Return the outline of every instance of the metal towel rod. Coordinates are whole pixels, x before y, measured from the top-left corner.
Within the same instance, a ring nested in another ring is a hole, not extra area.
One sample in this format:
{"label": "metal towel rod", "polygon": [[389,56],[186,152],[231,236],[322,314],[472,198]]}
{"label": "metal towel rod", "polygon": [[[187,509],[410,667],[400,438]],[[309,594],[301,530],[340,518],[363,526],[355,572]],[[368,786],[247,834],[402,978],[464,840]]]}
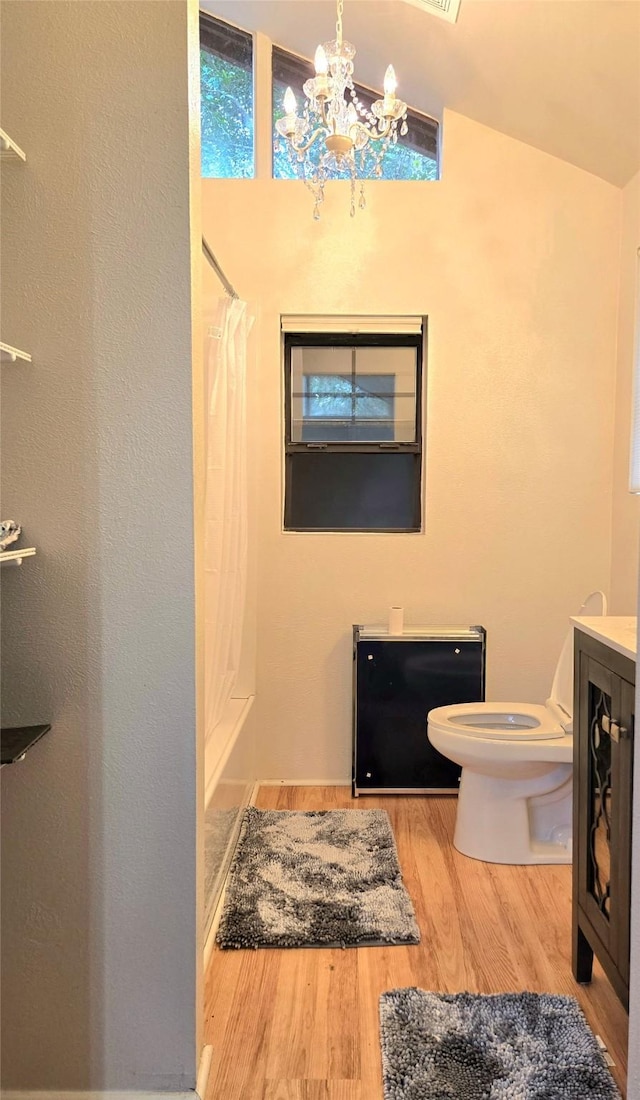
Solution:
{"label": "metal towel rod", "polygon": [[222,283],[225,290],[230,297],[237,300],[239,296],[223,272],[206,240],[203,235],[202,240],[202,249],[208,261]]}

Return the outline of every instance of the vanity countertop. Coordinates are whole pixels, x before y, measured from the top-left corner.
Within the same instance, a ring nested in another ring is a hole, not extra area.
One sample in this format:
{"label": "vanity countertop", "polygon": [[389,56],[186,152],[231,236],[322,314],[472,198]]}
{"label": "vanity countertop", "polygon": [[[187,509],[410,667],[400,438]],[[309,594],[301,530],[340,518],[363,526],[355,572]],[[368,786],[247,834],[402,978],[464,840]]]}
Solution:
{"label": "vanity countertop", "polygon": [[633,616],[573,616],[570,621],[585,633],[598,640],[623,655],[635,661],[637,652],[637,618]]}

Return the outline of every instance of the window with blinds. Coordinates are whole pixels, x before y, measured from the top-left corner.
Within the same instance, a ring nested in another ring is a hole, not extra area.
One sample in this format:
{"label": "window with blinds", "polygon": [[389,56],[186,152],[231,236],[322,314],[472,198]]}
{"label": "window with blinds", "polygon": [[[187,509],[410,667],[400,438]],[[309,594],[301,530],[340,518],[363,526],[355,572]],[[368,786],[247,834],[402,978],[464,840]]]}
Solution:
{"label": "window with blinds", "polygon": [[423,324],[414,332],[287,331],[287,319],[283,318],[285,387],[285,488],[284,525],[286,530],[313,531],[420,531],[421,525]]}

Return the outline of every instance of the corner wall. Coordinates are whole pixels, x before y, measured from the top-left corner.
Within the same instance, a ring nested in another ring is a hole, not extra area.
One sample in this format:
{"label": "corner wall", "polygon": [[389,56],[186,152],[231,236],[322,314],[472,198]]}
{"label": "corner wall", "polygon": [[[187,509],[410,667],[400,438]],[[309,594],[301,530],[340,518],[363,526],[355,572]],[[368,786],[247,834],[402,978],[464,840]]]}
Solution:
{"label": "corner wall", "polygon": [[[260,303],[260,396],[258,681],[255,718],[259,736],[259,774],[267,778],[347,781],[350,773],[351,624],[384,621],[389,605],[401,604],[410,623],[483,623],[488,631],[488,697],[544,701],[568,621],[590,589],[610,584],[615,361],[621,196],[618,189],[572,166],[453,113],[445,113],[443,176],[437,184],[371,182],[367,187],[368,209],[349,219],[347,185],[330,185],[320,223],[313,222],[309,192],[297,181],[203,181],[203,220],[208,238],[240,294]],[[279,321],[280,313],[360,313],[420,313],[429,316],[425,453],[425,531],[418,535],[295,534],[282,532],[282,372]]]}
{"label": "corner wall", "polygon": [[634,334],[638,307],[640,260],[640,175],[639,172],[622,191],[623,207],[620,264],[620,281],[617,341],[617,361],[613,481],[611,614],[635,614],[638,589],[639,540],[640,528],[640,497],[628,493],[634,358]]}
{"label": "corner wall", "polygon": [[[619,362],[618,372],[619,386],[617,398],[616,469],[613,516],[614,561],[621,561],[619,590],[620,608],[623,600],[626,613],[638,615],[638,527],[640,498],[627,492],[629,464],[629,429],[633,379],[634,331],[636,327],[636,340],[640,339],[640,317],[637,313],[638,307],[640,260],[640,172],[624,189],[624,214],[621,265],[621,280],[618,352]],[[628,1100],[640,1100],[640,754],[636,746],[634,765],[634,792],[632,865],[631,870],[632,892],[631,934],[629,1060],[627,1091]],[[636,676],[636,716],[640,711],[640,677]],[[628,557],[634,557],[635,569],[629,565]]]}
{"label": "corner wall", "polygon": [[186,1090],[195,1088],[198,1057],[202,944],[196,839],[203,792],[197,789],[193,478],[191,389],[192,331],[189,161],[199,191],[196,141],[189,117],[188,34],[197,34],[197,11],[184,0],[35,1],[2,5],[2,125],[28,153],[27,165],[3,168],[2,339],[32,351],[33,365],[2,367],[3,427],[3,512],[23,523],[28,544],[37,545],[38,556],[3,572],[3,725],[51,720],[53,729],[22,762],[2,770],[2,1084],[5,1089],[45,1089],[57,1097],[69,1090]]}

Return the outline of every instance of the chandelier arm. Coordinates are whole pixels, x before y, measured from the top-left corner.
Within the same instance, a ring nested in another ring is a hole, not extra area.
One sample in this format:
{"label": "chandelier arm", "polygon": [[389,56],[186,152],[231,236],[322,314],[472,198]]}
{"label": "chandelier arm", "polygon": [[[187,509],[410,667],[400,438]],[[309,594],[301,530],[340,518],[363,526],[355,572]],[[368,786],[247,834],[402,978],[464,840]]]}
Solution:
{"label": "chandelier arm", "polygon": [[325,129],[318,127],[312,134],[308,141],[306,143],[299,145],[295,143],[291,138],[290,140],[291,146],[295,151],[297,153],[304,153],[309,150],[314,143],[321,137],[325,137],[326,133]]}
{"label": "chandelier arm", "polygon": [[384,128],[381,130],[377,128],[373,130],[363,123],[358,120],[352,128],[362,131],[365,133],[369,141],[375,142],[383,139],[387,137],[391,131],[392,127],[392,122],[386,118]]}

